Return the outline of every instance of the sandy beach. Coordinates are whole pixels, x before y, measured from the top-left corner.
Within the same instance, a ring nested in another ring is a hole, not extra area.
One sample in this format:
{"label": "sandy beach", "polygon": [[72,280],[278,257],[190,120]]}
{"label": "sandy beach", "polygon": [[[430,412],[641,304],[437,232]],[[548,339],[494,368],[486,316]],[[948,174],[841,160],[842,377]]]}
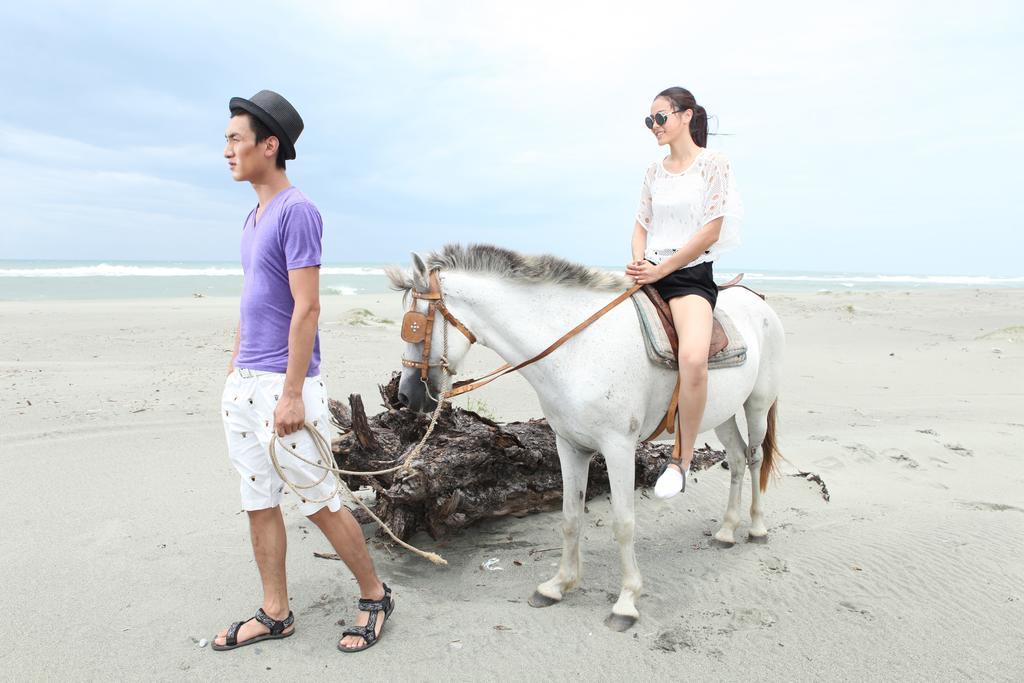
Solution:
{"label": "sandy beach", "polygon": [[[728,472],[719,468],[697,474],[683,496],[662,504],[637,490],[637,554],[646,585],[637,626],[623,634],[602,625],[619,587],[619,562],[606,499],[592,500],[585,524],[584,581],[562,604],[538,611],[525,604],[536,584],[551,577],[562,540],[558,512],[481,525],[439,545],[420,535],[413,542],[442,553],[451,564],[444,569],[375,543],[371,548],[380,574],[396,591],[397,609],[380,645],[353,658],[337,652],[338,620],[355,618],[356,586],[341,563],[312,556],[331,549],[315,528],[288,503],[289,580],[298,633],[293,638],[219,654],[197,644],[259,606],[259,585],[234,471],[228,461],[217,407],[237,316],[237,299],[209,297],[153,300],[0,302],[0,404],[2,641],[0,669],[3,679],[235,680],[356,675],[373,680],[636,679],[646,677],[803,680],[1020,680],[1024,675],[1024,458],[1024,290],[937,290],[768,295],[788,330],[788,362],[779,415],[783,473],[816,472],[826,481],[832,500],[824,501],[816,484],[789,475],[772,482],[765,502],[770,544],[715,548],[708,543],[727,504]],[[324,297],[320,328],[324,373],[332,397],[361,393],[371,414],[378,411],[377,385],[399,366],[401,297],[387,294]],[[530,386],[514,375],[469,396],[474,405],[504,422],[541,416]],[[466,373],[490,369],[497,358],[483,348],[472,352]],[[499,572],[480,569],[497,557]]]}

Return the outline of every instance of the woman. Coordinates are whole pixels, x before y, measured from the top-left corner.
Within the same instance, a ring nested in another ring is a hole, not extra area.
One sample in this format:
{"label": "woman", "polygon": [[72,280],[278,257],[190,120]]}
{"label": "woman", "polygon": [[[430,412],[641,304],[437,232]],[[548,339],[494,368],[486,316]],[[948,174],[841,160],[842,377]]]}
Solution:
{"label": "woman", "polygon": [[722,153],[707,150],[707,114],[687,89],[675,87],[663,91],[655,98],[645,122],[660,145],[669,145],[670,155],[647,168],[632,239],[632,262],[626,266],[626,274],[639,284],[652,284],[670,307],[679,341],[679,368],[680,382],[679,423],[681,447],[655,484],[655,495],[665,500],[685,489],[685,471],[689,466],[707,398],[707,358],[712,329],[712,318],[718,290],[713,278],[713,261],[723,252],[739,244],[739,221],[743,212],[728,159]]}

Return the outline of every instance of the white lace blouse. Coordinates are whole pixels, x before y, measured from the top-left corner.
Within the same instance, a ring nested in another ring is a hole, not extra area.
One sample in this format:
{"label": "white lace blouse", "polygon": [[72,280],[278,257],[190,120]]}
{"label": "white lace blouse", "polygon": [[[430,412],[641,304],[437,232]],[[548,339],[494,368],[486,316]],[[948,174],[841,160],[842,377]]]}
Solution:
{"label": "white lace blouse", "polygon": [[657,264],[680,248],[708,223],[719,217],[724,217],[719,240],[685,267],[717,259],[721,254],[738,246],[741,242],[739,232],[743,211],[729,160],[723,153],[704,148],[688,168],[679,173],[670,173],[665,169],[662,161],[653,162],[645,174],[636,219],[648,232],[645,257]]}

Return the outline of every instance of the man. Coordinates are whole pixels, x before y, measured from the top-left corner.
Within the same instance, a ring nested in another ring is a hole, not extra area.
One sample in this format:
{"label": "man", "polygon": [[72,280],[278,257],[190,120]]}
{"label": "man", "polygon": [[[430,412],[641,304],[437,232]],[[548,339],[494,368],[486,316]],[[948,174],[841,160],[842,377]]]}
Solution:
{"label": "man", "polygon": [[295,145],[304,125],[294,106],[277,93],[263,89],[250,99],[232,98],[224,154],[234,179],[251,183],[259,203],[246,219],[241,239],[241,258],[244,275],[239,322],[222,401],[222,413],[230,459],[240,475],[242,506],[248,512],[253,549],[263,588],[263,603],[255,616],[225,629],[213,640],[213,650],[232,649],[264,640],[284,638],[294,634],[294,617],[290,610],[285,571],[286,535],[280,504],[285,485],[269,457],[271,438],[277,434],[275,452],[286,478],[294,484],[300,509],[323,533],[359,582],[361,597],[356,626],[345,631],[337,647],[344,652],[360,651],[375,644],[394,605],[390,589],[378,579],[358,523],[341,503],[333,474],[324,477],[324,470],[304,462],[292,454],[316,462],[323,459],[304,426],[315,429],[330,443],[326,390],[319,374],[320,359],[318,329],[322,223],[317,207],[286,178],[286,161],[296,158]]}

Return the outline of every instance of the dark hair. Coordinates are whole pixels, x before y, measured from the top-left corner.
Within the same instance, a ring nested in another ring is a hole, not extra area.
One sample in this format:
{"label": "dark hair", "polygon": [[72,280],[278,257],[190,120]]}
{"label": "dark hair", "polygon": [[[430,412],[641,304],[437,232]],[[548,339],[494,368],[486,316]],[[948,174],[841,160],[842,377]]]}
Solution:
{"label": "dark hair", "polygon": [[708,127],[707,111],[701,105],[697,104],[693,94],[687,89],[680,87],[671,87],[659,93],[655,99],[663,97],[671,101],[675,110],[684,111],[690,109],[693,113],[689,125],[689,131],[694,142],[701,147],[707,147]]}
{"label": "dark hair", "polygon": [[[241,116],[246,116],[249,120],[251,128],[255,134],[255,141],[257,144],[272,136],[277,137],[268,126],[244,109],[236,107],[231,109],[230,112],[232,117]],[[276,167],[283,170],[286,169],[285,151],[279,138],[278,149],[276,159]]]}

